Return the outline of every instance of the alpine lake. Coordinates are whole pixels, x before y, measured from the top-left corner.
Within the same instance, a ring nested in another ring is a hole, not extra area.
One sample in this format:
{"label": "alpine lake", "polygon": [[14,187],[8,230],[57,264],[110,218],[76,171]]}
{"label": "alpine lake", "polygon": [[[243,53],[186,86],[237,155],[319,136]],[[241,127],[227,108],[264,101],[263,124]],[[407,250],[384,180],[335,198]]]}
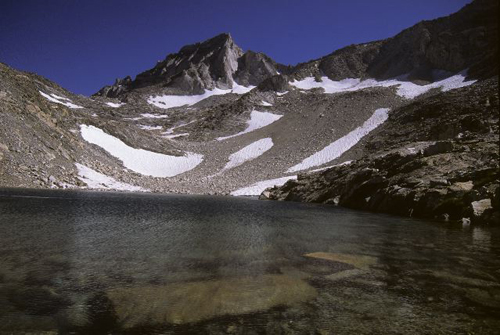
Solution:
{"label": "alpine lake", "polygon": [[447,224],[350,210],[326,205],[280,202],[231,197],[43,190],[1,189],[0,194],[0,334],[449,334],[500,334],[500,229]]}

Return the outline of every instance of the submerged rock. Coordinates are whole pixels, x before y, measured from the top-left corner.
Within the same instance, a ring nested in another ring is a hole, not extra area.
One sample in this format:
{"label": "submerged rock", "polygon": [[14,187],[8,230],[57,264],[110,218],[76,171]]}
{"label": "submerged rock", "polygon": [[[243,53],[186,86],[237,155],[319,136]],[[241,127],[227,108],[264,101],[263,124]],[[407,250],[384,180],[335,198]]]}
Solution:
{"label": "submerged rock", "polygon": [[345,263],[353,266],[359,269],[368,269],[370,265],[373,265],[377,263],[377,258],[370,256],[362,255],[346,254],[338,253],[318,252],[313,253],[309,253],[304,255],[305,257],[314,258],[332,261],[336,262]]}
{"label": "submerged rock", "polygon": [[114,289],[106,292],[115,307],[119,321],[126,329],[143,324],[181,324],[197,322],[219,316],[244,314],[262,311],[278,306],[288,306],[315,298],[317,294],[316,289],[302,280],[284,275],[265,275],[256,277],[247,277],[183,283],[177,283],[161,286],[149,286]]}
{"label": "submerged rock", "polygon": [[352,269],[354,270],[349,270],[341,271],[324,277],[327,279],[333,281],[346,279],[352,277],[358,276],[366,273],[366,271],[358,269]]}

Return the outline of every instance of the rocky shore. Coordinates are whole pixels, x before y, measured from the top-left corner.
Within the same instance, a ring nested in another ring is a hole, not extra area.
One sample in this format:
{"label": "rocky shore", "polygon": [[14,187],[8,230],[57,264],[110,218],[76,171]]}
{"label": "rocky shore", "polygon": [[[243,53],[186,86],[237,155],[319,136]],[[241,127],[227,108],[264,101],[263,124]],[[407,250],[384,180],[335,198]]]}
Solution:
{"label": "rocky shore", "polygon": [[268,189],[261,195],[261,199],[312,202],[338,205],[357,209],[445,221],[460,221],[465,224],[476,223],[499,225],[499,132],[498,79],[494,78],[468,87],[442,93],[410,104],[390,112],[388,121],[368,137],[362,146],[363,158],[348,164],[309,174],[299,174],[297,180],[288,181],[285,185]]}

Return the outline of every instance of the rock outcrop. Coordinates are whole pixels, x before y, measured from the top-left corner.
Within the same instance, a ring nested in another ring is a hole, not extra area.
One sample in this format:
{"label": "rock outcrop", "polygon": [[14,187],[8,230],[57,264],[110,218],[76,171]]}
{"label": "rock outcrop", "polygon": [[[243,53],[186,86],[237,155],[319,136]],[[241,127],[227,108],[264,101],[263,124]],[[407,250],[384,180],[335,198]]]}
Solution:
{"label": "rock outcrop", "polygon": [[499,224],[499,180],[500,176],[498,147],[499,133],[498,77],[478,84],[429,97],[392,111],[387,122],[371,135],[364,144],[362,158],[350,164],[342,165],[314,173],[299,175],[297,180],[288,181],[285,185],[267,190],[261,197],[276,200],[301,201],[341,205],[350,208],[447,221],[451,220],[476,223]]}

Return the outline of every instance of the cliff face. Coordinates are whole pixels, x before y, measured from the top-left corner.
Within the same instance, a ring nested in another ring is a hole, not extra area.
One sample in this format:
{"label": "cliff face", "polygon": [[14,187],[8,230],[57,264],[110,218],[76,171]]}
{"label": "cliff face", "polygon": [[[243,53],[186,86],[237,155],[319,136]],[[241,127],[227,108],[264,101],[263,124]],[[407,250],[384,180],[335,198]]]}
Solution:
{"label": "cliff face", "polygon": [[388,121],[359,145],[362,149],[362,158],[349,164],[338,166],[315,173],[299,175],[298,180],[288,181],[285,185],[266,190],[261,197],[270,199],[335,204],[356,209],[441,220],[461,220],[465,222],[499,224],[499,194],[499,154],[498,150],[499,130],[498,79],[494,78],[472,86],[455,90],[420,100],[390,112]]}
{"label": "cliff face", "polygon": [[394,77],[408,73],[410,79],[432,80],[432,69],[440,69],[451,72],[456,72],[466,68],[470,68],[469,75],[476,78],[488,78],[498,72],[498,10],[498,1],[484,0],[477,0],[450,16],[430,21],[424,21],[402,32],[384,43],[379,52],[368,68],[368,72],[371,76],[382,79]]}

